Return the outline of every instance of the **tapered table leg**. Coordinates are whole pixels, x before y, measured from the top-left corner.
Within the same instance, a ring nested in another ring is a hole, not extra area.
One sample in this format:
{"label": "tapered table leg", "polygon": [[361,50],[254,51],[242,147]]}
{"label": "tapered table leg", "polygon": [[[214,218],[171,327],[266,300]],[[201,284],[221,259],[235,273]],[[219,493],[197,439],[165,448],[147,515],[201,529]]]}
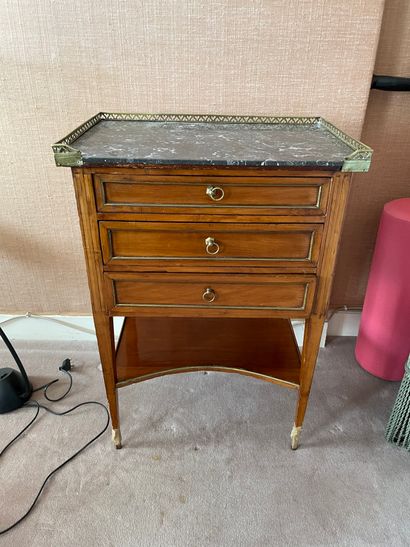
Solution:
{"label": "tapered table leg", "polygon": [[291,448],[294,450],[298,448],[300,435],[306,410],[312,382],[315,367],[320,346],[320,342],[324,323],[324,316],[313,315],[305,321],[305,328],[301,364],[301,372],[299,393],[296,411],[295,422],[291,434]]}
{"label": "tapered table leg", "polygon": [[118,401],[118,395],[116,387],[115,368],[115,346],[113,324],[113,319],[102,313],[94,314],[94,320],[97,336],[99,350],[103,372],[105,388],[110,412],[112,428],[112,439],[117,449],[122,448],[120,425]]}

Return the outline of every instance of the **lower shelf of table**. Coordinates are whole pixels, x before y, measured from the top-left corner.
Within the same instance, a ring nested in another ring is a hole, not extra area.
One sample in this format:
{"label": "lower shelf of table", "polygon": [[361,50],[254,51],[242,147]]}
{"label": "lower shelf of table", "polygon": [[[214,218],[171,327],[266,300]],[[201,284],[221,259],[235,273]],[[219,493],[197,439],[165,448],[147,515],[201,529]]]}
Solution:
{"label": "lower shelf of table", "polygon": [[167,374],[209,370],[239,373],[256,377],[291,388],[298,388],[300,375],[300,354],[289,319],[223,318],[159,318],[126,318],[117,347],[116,362],[117,387],[122,387],[132,383]]}

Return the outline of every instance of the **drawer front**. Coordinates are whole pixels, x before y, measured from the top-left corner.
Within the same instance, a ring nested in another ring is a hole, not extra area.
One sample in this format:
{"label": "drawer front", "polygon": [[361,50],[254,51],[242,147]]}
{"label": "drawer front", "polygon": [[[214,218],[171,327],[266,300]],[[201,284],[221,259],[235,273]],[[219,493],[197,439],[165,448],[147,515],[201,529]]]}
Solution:
{"label": "drawer front", "polygon": [[257,224],[245,225],[241,224],[130,222],[105,221],[100,223],[100,234],[105,265],[119,264],[128,265],[148,260],[177,261],[185,264],[189,261],[205,264],[275,266],[315,266],[318,259],[322,233],[322,224]]}
{"label": "drawer front", "polygon": [[111,175],[97,175],[94,178],[97,208],[101,212],[135,212],[200,213],[241,214],[294,215],[325,215],[328,201],[329,178],[307,177],[227,177],[175,176]]}
{"label": "drawer front", "polygon": [[132,314],[155,315],[163,313],[169,315],[188,315],[193,313],[201,315],[218,316],[229,314],[233,316],[266,316],[303,317],[309,314],[313,303],[315,284],[315,276],[283,275],[274,276],[258,275],[178,274],[150,274],[116,273],[105,274],[112,302],[111,312]]}

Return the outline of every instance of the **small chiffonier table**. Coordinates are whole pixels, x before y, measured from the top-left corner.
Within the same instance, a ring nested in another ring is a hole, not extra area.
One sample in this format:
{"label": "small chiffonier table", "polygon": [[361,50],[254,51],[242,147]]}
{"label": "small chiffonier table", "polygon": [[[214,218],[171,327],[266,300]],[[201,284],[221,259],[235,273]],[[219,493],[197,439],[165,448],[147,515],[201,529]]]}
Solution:
{"label": "small chiffonier table", "polygon": [[[116,447],[121,447],[117,388],[166,374],[207,370],[242,373],[299,391],[290,447],[297,448],[308,399],[329,298],[337,250],[352,172],[369,170],[372,150],[321,118],[99,113],[53,146],[56,164],[72,168],[84,247],[95,326]],[[290,318],[305,318],[304,345],[300,353],[292,331]],[[117,347],[114,342],[113,315],[126,317]]]}

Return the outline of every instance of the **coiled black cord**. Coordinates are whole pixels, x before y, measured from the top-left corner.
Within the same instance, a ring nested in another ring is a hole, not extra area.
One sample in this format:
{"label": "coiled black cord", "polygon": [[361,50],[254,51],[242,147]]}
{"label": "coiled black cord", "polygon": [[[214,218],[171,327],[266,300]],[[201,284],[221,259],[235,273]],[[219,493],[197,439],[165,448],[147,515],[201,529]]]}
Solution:
{"label": "coiled black cord", "polygon": [[66,374],[69,378],[69,385],[66,391],[60,396],[56,398],[52,398],[48,396],[47,392],[49,387],[59,382],[58,378],[51,381],[33,390],[34,393],[38,391],[43,390],[44,397],[50,402],[57,402],[62,400],[68,395],[71,390],[73,382],[72,376],[70,372],[71,368],[71,364],[70,359],[65,359],[62,364],[59,368],[60,371]]}
{"label": "coiled black cord", "polygon": [[[24,406],[36,407],[36,412],[34,416],[30,421],[0,452],[0,458],[19,437],[34,423],[38,416],[41,408],[54,415],[61,416],[69,414],[82,406],[91,405],[97,405],[103,408],[106,414],[106,422],[102,430],[82,447],[47,475],[29,508],[15,523],[0,531],[0,535],[4,534],[14,528],[24,520],[31,512],[35,506],[42,492],[50,478],[58,471],[75,458],[89,446],[105,433],[109,425],[110,419],[109,413],[107,407],[102,403],[95,401],[87,401],[76,405],[68,410],[61,412],[57,412],[35,401],[28,401]],[[70,392],[72,385],[72,376],[68,370],[72,368],[70,362],[67,358],[59,369],[68,375],[70,380],[69,387],[63,395],[57,398],[53,399],[47,396],[47,391],[50,386],[58,382],[58,379],[54,380],[35,389],[34,392],[43,389],[45,398],[50,401],[60,401]]]}

